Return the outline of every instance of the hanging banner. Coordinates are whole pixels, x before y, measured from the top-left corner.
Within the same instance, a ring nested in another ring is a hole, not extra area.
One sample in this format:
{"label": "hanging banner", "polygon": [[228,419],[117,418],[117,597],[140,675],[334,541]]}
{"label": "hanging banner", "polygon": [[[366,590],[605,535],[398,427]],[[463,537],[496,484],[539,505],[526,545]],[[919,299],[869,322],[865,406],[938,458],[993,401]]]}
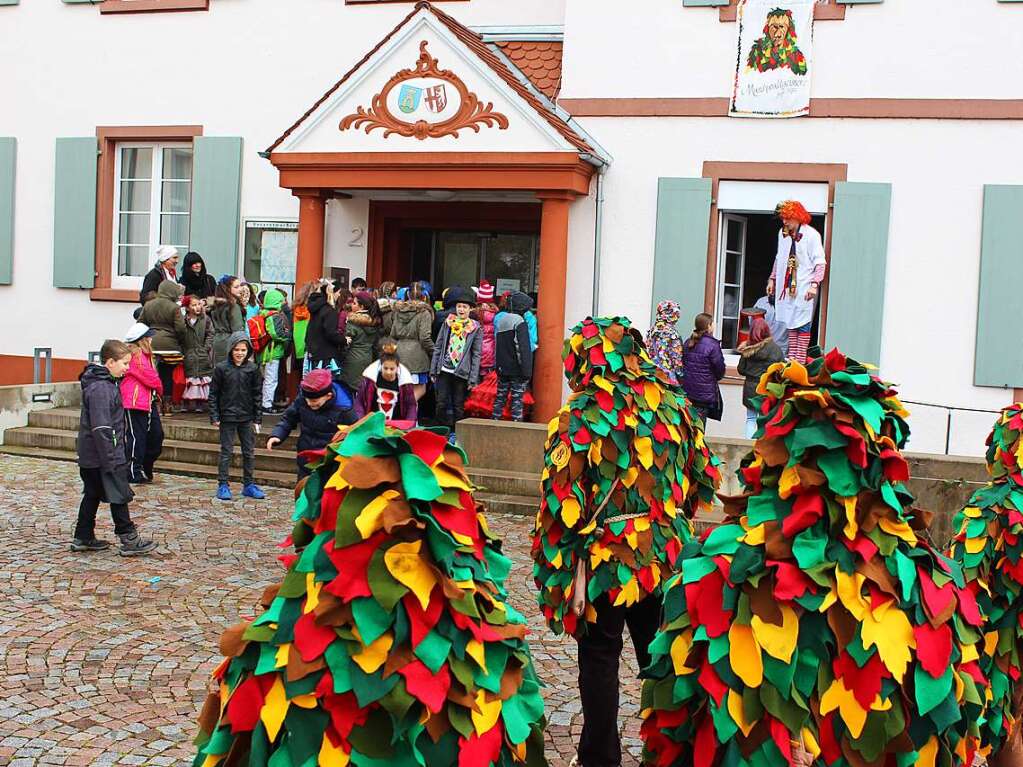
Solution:
{"label": "hanging banner", "polygon": [[789,118],[808,114],[809,108],[813,60],[812,56],[813,14],[815,0],[740,0],[737,11],[738,49],[733,92],[730,105],[730,116],[763,118]]}

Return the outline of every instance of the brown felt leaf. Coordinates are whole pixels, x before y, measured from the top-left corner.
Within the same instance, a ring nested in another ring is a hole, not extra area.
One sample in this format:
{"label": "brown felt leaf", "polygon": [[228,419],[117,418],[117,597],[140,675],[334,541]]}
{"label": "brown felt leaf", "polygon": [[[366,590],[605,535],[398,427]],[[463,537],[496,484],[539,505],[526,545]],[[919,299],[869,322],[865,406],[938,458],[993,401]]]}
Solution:
{"label": "brown felt leaf", "polygon": [[384,668],[382,678],[387,678],[392,674],[413,662],[416,658],[411,647],[406,644],[402,644],[401,647],[390,649]]}
{"label": "brown felt leaf", "polygon": [[326,667],[325,660],[321,655],[311,662],[305,662],[301,657],[301,653],[295,650],[293,646],[289,653],[286,670],[286,678],[289,683],[297,681],[304,678],[309,675]]}
{"label": "brown felt leaf", "polygon": [[932,511],[919,508],[913,507],[908,515],[908,522],[911,528],[915,531],[920,532],[928,530],[931,526],[934,516]]}
{"label": "brown felt leaf", "polygon": [[236,734],[224,761],[217,767],[243,767],[249,764],[249,760],[251,748],[251,731],[247,731]]}
{"label": "brown felt leaf", "polygon": [[316,624],[324,626],[354,626],[354,620],[351,605],[345,603],[339,598],[325,590],[321,590],[318,604],[313,610]]}
{"label": "brown felt leaf", "polygon": [[451,683],[446,696],[446,699],[454,702],[470,710],[479,711],[474,696],[468,693],[462,684],[452,677]]}
{"label": "brown felt leaf", "polygon": [[842,607],[835,605],[830,608],[826,611],[826,615],[828,623],[838,642],[839,648],[843,649],[848,647],[854,640],[857,624],[855,618],[846,610]]}
{"label": "brown felt leaf", "polygon": [[431,714],[425,723],[425,728],[431,739],[436,744],[449,731],[450,727],[446,714],[442,712],[438,714]]}
{"label": "brown felt leaf", "polygon": [[207,696],[199,716],[198,724],[200,732],[207,735],[212,734],[213,730],[216,726],[219,718],[221,698],[219,693],[210,692]]}
{"label": "brown felt leaf", "polygon": [[346,460],[340,471],[341,477],[353,487],[360,489],[370,489],[382,484],[397,483],[401,481],[401,474],[397,459],[390,457],[371,457],[356,455]]}
{"label": "brown felt leaf", "polygon": [[241,656],[249,642],[241,638],[250,625],[248,622],[242,622],[234,625],[224,631],[221,636],[219,642],[219,649],[221,654],[226,658],[231,658]]}
{"label": "brown felt leaf", "polygon": [[[636,486],[641,496],[645,499],[649,499],[653,497],[654,490],[656,483],[655,478],[651,472],[646,470],[640,470],[639,475],[636,482]],[[623,508],[620,504],[618,508]]]}
{"label": "brown felt leaf", "polygon": [[769,438],[762,438],[755,443],[755,451],[762,456],[766,465],[773,467],[783,466],[788,462],[789,456],[789,452],[782,438],[774,437]]}
{"label": "brown felt leaf", "polygon": [[611,342],[617,345],[624,339],[625,327],[616,322],[608,326],[604,334]]}
{"label": "brown felt leaf", "polygon": [[899,595],[897,590],[895,581],[884,562],[880,557],[873,557],[867,561],[859,561],[856,566],[856,570],[878,586],[882,591],[897,598]]}
{"label": "brown felt leaf", "polygon": [[410,505],[404,499],[396,499],[389,502],[382,512],[381,519],[383,528],[387,534],[394,535],[400,530],[408,528],[418,530],[425,530],[425,524],[412,517]]}
{"label": "brown felt leaf", "polygon": [[826,485],[827,481],[826,475],[821,471],[813,467],[801,464],[797,464],[795,468],[799,481],[799,485],[803,488],[817,487]]}
{"label": "brown felt leaf", "polygon": [[635,553],[628,545],[620,543],[612,543],[607,546],[611,552],[613,557],[626,566],[631,569],[636,569]]}
{"label": "brown felt leaf", "polygon": [[651,550],[653,545],[653,531],[652,527],[647,527],[645,530],[636,532],[637,545],[636,546],[636,551],[645,554]]}
{"label": "brown felt leaf", "polygon": [[258,603],[265,609],[269,609],[271,604],[278,594],[281,584],[272,584],[265,589]]}
{"label": "brown felt leaf", "polygon": [[747,583],[743,589],[749,595],[750,608],[754,614],[762,620],[773,625],[782,626],[784,617],[773,593],[774,584],[772,578],[761,577],[755,589],[751,589]]}
{"label": "brown felt leaf", "polygon": [[500,700],[507,700],[515,696],[518,692],[521,686],[523,678],[523,671],[520,665],[513,667],[510,665],[505,670],[501,678],[500,695]]}
{"label": "brown felt leaf", "polygon": [[461,454],[458,450],[448,447],[443,450],[443,463],[448,465],[453,469],[458,470],[464,468],[465,464]]}
{"label": "brown felt leaf", "polygon": [[750,492],[732,496],[721,494],[717,496],[724,508],[724,514],[727,520],[737,519],[746,513],[748,501],[752,494]]}
{"label": "brown felt leaf", "polygon": [[791,539],[785,536],[779,523],[773,520],[764,521],[765,547],[765,552],[768,559],[785,560],[792,559],[792,543]]}
{"label": "brown felt leaf", "polygon": [[512,639],[524,639],[528,632],[528,627],[524,624],[515,624],[509,623],[504,625],[494,625],[490,627],[493,632],[503,640]]}

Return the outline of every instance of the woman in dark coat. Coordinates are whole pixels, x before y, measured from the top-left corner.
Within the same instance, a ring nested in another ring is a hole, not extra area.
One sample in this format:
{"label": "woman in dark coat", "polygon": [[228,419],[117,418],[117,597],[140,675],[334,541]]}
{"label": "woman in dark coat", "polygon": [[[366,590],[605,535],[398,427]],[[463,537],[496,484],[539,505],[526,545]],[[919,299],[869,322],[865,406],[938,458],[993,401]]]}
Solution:
{"label": "woman in dark coat", "polygon": [[161,282],[168,280],[176,282],[177,278],[176,268],[178,260],[178,252],[175,247],[168,245],[163,245],[156,249],[154,267],[145,275],[139,295],[139,304],[144,304],[146,294],[157,291]]}
{"label": "woman in dark coat", "polygon": [[336,380],[340,380],[341,366],[346,341],[344,335],[338,330],[338,311],[335,305],[335,293],[331,285],[325,285],[310,295],[307,304],[310,315],[306,336],[306,351],[310,369],[324,368],[330,370]]}
{"label": "woman in dark coat", "polygon": [[342,380],[353,393],[358,391],[362,381],[364,371],[370,366],[377,356],[377,346],[383,334],[381,313],[376,300],[368,292],[360,291],[354,298],[347,318],[345,334],[348,340],[342,370]]}
{"label": "woman in dark coat", "polygon": [[772,336],[770,327],[764,319],[758,318],[752,322],[749,340],[740,344],[737,350],[741,356],[736,371],[745,377],[743,392],[743,404],[747,407],[746,428],[746,437],[752,440],[757,428],[757,412],[752,402],[762,376],[772,364],[783,361],[784,355]]}
{"label": "woman in dark coat", "polygon": [[198,253],[191,251],[185,255],[179,281],[184,287],[185,295],[192,295],[204,299],[213,297],[216,290],[216,282],[212,276],[208,274],[204,261]]}
{"label": "woman in dark coat", "polygon": [[725,374],[725,365],[720,341],[713,336],[713,316],[704,313],[696,315],[693,333],[683,347],[683,388],[687,396],[700,414],[706,424],[706,419],[720,420],[722,413],[722,402],[718,383]]}

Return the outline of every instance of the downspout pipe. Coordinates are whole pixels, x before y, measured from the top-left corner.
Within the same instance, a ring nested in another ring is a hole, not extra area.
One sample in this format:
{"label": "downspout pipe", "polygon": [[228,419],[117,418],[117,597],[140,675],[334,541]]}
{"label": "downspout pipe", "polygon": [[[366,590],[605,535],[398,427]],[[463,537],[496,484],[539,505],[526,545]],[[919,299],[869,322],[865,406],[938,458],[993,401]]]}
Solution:
{"label": "downspout pipe", "polygon": [[602,164],[597,170],[595,212],[594,239],[593,274],[591,316],[599,317],[600,299],[601,264],[603,219],[604,197],[604,178],[607,168],[607,164]]}

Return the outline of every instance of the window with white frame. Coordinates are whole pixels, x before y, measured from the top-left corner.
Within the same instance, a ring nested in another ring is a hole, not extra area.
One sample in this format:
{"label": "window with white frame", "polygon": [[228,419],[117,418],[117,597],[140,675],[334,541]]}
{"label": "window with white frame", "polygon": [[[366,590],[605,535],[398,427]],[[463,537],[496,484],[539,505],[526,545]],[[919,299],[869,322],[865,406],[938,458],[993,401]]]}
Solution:
{"label": "window with white frame", "polygon": [[192,172],[192,145],[185,143],[129,143],[117,144],[115,169],[113,261],[111,287],[120,288],[138,287],[139,279],[153,266],[153,254],[160,245],[176,246],[182,255],[189,249]]}

